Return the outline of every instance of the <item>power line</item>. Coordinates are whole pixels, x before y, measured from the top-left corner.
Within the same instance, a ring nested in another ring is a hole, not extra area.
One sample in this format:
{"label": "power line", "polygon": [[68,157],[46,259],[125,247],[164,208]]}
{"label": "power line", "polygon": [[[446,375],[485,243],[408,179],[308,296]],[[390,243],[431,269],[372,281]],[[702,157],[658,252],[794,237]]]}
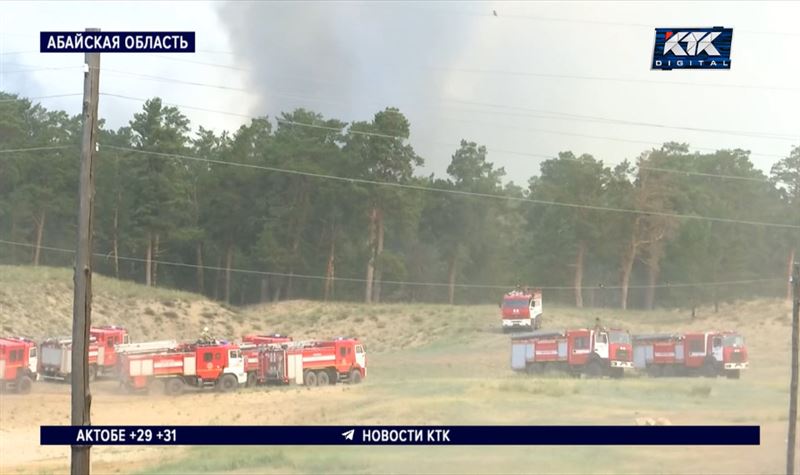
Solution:
{"label": "power line", "polygon": [[[768,178],[747,177],[732,175],[720,175],[709,173],[643,166],[639,166],[638,168],[654,171],[679,174],[749,181],[769,182]],[[190,106],[175,103],[164,102],[164,104],[187,109],[235,116],[252,119],[259,118],[257,116]],[[488,151],[539,158],[552,159],[558,158],[555,154],[532,153],[491,147],[487,147]],[[332,127],[285,120],[280,118],[275,118],[277,122],[293,125],[335,131],[343,130]],[[406,139],[404,137],[354,130],[350,128],[350,133],[396,139]],[[109,93],[101,93],[100,95],[144,102],[148,99]],[[549,132],[557,134],[561,132],[542,129],[525,128],[525,130]],[[457,147],[461,145],[436,141],[431,141],[438,144]],[[604,138],[564,132],[565,135],[575,135],[593,138]],[[637,141],[635,142],[651,145],[661,145],[653,142]]]}
{"label": "power line", "polygon": [[449,99],[449,101],[471,105],[475,105],[485,107],[551,114],[563,117],[544,117],[549,119],[564,120],[578,120],[600,122],[616,124],[682,130],[696,132],[713,133],[760,138],[794,141],[800,139],[800,133],[797,136],[785,134],[775,134],[763,132],[740,131],[692,127],[637,121],[631,121],[623,119],[619,119],[588,115],[575,114],[516,106],[455,99]]}
{"label": "power line", "polygon": [[204,83],[193,81],[189,81],[159,76],[136,73],[114,69],[106,68],[102,68],[103,72],[130,77],[154,81],[181,84],[210,88],[248,93],[251,92],[245,89],[232,87],[223,85],[219,85]]}
{"label": "power line", "polygon": [[152,57],[164,60],[193,64],[206,66],[226,69],[242,71],[252,71],[252,69],[246,68],[230,65],[200,61],[173,56],[168,56],[156,54],[153,54],[149,56]]}
{"label": "power line", "polygon": [[81,93],[67,93],[63,94],[59,94],[39,96],[23,97],[12,99],[6,99],[0,100],[0,103],[19,102],[27,100],[37,100],[57,98],[65,97],[80,96],[83,94]]}
{"label": "power line", "polygon": [[[600,122],[622,125],[671,129],[707,133],[712,133],[777,140],[792,141],[798,140],[800,135],[773,134],[761,132],[727,130],[703,128],[635,121],[597,116],[576,114],[507,105],[455,99],[448,99],[452,102],[478,106],[549,114],[564,117],[539,117],[549,119]],[[103,70],[116,74],[149,80],[182,84],[248,93],[254,94],[245,89],[193,81],[188,81],[160,76],[148,75],[104,68]]]}
{"label": "power line", "polygon": [[13,70],[6,70],[0,71],[0,74],[4,74],[23,73],[29,72],[52,71],[57,71],[75,69],[82,69],[82,66],[66,66],[64,67],[39,67],[27,69]]}
{"label": "power line", "polygon": [[421,191],[427,191],[466,196],[471,196],[544,205],[612,212],[669,217],[677,219],[690,219],[770,227],[794,229],[800,229],[800,225],[743,220],[728,218],[662,212],[609,207],[596,205],[570,203],[487,193],[472,192],[461,190],[447,189],[404,183],[388,182],[352,177],[345,177],[288,169],[235,162],[231,162],[185,155],[149,151],[132,148],[107,145],[106,147],[118,150],[171,158],[197,161],[260,170],[347,182],[416,190]]}
{"label": "power line", "polygon": [[[570,23],[589,24],[618,27],[621,26],[625,27],[644,28],[654,30],[655,26],[652,24],[587,19],[554,17],[546,17],[533,15],[509,14],[502,11],[497,15],[487,11],[473,11],[435,8],[422,7],[421,9],[431,11],[438,11],[442,13],[453,14],[459,14],[476,16],[498,18],[496,19],[508,18],[546,22],[559,22]],[[742,29],[735,29],[740,33],[768,35],[793,36],[800,36],[797,32],[773,31],[761,31]]]}
{"label": "power line", "polygon": [[[320,280],[327,279],[350,282],[366,283],[366,279],[358,278],[286,273],[237,268],[226,268],[217,266],[201,265],[180,262],[151,259],[150,262],[168,266],[221,271],[229,271],[235,273],[255,275],[285,277]],[[738,285],[782,281],[780,278],[712,282],[656,284],[652,286],[646,285],[629,285],[628,289],[651,288],[675,288]],[[439,287],[446,287],[451,285],[445,282],[430,282],[381,280],[381,284]],[[515,285],[473,284],[466,284],[454,283],[454,287],[465,288],[506,289],[513,288]],[[533,286],[539,289],[546,290],[575,290],[579,288],[583,290],[595,289],[595,286]],[[0,239],[0,243],[13,246],[35,248],[34,244],[10,241]],[[38,246],[44,250],[74,254],[75,250],[45,246]],[[144,263],[148,259],[125,256],[118,256],[117,260]],[[108,259],[112,254],[93,253],[94,256]],[[621,286],[604,286],[603,289],[621,289]]]}
{"label": "power line", "polygon": [[4,52],[0,52],[0,56],[13,55],[17,55],[30,54],[41,53],[38,51],[32,50],[28,50],[26,51],[18,51]]}
{"label": "power line", "polygon": [[[441,67],[433,67],[434,70],[478,74],[487,74],[564,79],[608,81],[609,82],[644,83],[662,85],[726,88],[736,88],[758,90],[800,92],[799,87],[742,84],[701,83],[678,81],[659,81],[646,79],[567,74],[536,73],[532,72],[491,70],[463,68]],[[254,69],[225,64],[193,60],[178,57],[153,54],[152,57],[164,60],[179,62],[218,68],[249,72]],[[306,77],[305,79],[320,80],[319,78]],[[235,55],[231,52],[219,52],[222,53]]]}
{"label": "power line", "polygon": [[[770,182],[769,178],[763,178],[709,173],[675,169],[645,166],[637,165],[639,169],[684,175],[693,176],[710,177],[734,180],[761,182]],[[487,147],[487,151],[494,152],[548,159],[558,159],[559,157],[553,154],[542,154]],[[316,124],[310,124],[277,118],[277,122],[293,125],[333,131],[341,131],[344,129]],[[214,110],[164,102],[165,105],[173,105],[182,108],[233,115],[253,119],[257,118],[257,116]],[[66,148],[70,146],[54,146],[52,147],[40,147],[0,150],[0,153],[20,152]],[[394,139],[407,139],[404,137],[350,129],[350,133]],[[147,99],[108,93],[101,93],[101,95],[140,101],[146,101]],[[35,99],[77,96],[82,94],[76,93],[74,94],[66,94],[32,97],[26,99]],[[437,144],[457,147],[461,144],[457,144],[435,141],[430,141]],[[21,101],[25,99],[19,98],[17,99],[0,100],[0,103]]]}
{"label": "power line", "polygon": [[679,81],[659,81],[655,80],[599,76],[568,74],[558,74],[494,70],[463,68],[435,67],[430,69],[445,71],[476,74],[499,75],[552,78],[559,79],[592,80],[614,82],[637,83],[644,83],[662,85],[687,86],[722,88],[736,88],[758,90],[772,90],[779,91],[800,92],[800,88],[795,87],[781,86],[738,84],[702,83]]}
{"label": "power line", "polygon": [[0,153],[9,153],[26,152],[48,150],[65,149],[74,147],[74,145],[63,145],[59,146],[46,146],[34,147],[11,149],[0,149]]}

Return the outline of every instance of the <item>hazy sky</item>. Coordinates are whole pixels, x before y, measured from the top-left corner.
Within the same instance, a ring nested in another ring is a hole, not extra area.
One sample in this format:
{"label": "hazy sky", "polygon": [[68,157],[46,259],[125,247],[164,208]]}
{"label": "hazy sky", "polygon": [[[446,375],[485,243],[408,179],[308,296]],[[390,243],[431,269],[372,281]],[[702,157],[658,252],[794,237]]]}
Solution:
{"label": "hazy sky", "polygon": [[[443,173],[460,138],[487,145],[490,160],[506,168],[510,178],[521,184],[537,171],[540,160],[564,150],[592,154],[610,164],[637,157],[644,149],[667,140],[687,142],[695,149],[738,148],[751,149],[756,166],[766,170],[800,141],[800,60],[799,3],[649,3],[645,2],[485,3],[273,3],[127,3],[4,3],[0,20],[0,89],[29,96],[82,92],[81,54],[38,54],[39,30],[78,30],[93,26],[106,30],[196,30],[198,53],[193,55],[103,54],[101,61],[101,92],[144,98],[160,95],[165,101],[240,114],[271,115],[303,106],[346,121],[367,120],[384,106],[396,106],[411,119],[411,143],[426,160],[426,171]],[[718,26],[734,27],[731,71],[650,71],[655,27]],[[101,98],[101,114],[114,128],[125,124],[142,103],[105,96]],[[194,125],[235,130],[246,118],[186,109]],[[79,113],[80,96],[43,100],[43,105]],[[227,87],[206,87],[135,77],[131,73]],[[724,133],[667,128],[654,125],[739,132]],[[70,67],[77,68],[19,72],[25,69]],[[231,66],[224,68],[189,61]]]}

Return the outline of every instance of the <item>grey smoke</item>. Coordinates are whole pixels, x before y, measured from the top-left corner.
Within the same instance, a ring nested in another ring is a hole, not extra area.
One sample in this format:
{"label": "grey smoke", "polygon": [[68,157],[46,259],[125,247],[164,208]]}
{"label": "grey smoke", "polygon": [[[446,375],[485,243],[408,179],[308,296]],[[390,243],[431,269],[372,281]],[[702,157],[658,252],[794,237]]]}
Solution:
{"label": "grey smoke", "polygon": [[[412,143],[436,171],[442,171],[455,148],[435,144],[442,136],[440,110],[429,105],[439,103],[442,97],[443,77],[439,68],[448,66],[465,48],[469,25],[477,19],[459,17],[457,21],[444,21],[441,12],[431,13],[431,9],[408,4],[331,2],[327,3],[279,3],[267,2],[245,3],[232,2],[219,7],[219,15],[228,32],[238,63],[249,69],[249,87],[259,94],[259,101],[251,109],[251,113],[275,115],[301,106],[345,121],[370,120],[375,112],[389,106],[397,107],[410,118],[412,129]],[[448,134],[447,142],[457,143],[460,137]]]}

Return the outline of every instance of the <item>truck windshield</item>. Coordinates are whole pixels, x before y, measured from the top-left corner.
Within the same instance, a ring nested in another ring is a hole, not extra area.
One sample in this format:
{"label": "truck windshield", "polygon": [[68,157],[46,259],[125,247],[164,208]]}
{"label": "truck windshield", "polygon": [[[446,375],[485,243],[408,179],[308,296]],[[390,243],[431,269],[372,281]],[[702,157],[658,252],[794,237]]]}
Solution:
{"label": "truck windshield", "polygon": [[624,344],[631,344],[631,338],[629,334],[625,332],[613,331],[609,333],[609,338],[611,343]]}
{"label": "truck windshield", "polygon": [[529,300],[517,299],[511,299],[503,301],[503,306],[507,308],[526,308],[529,304]]}
{"label": "truck windshield", "polygon": [[740,347],[744,346],[744,338],[740,335],[726,335],[723,339],[723,347]]}

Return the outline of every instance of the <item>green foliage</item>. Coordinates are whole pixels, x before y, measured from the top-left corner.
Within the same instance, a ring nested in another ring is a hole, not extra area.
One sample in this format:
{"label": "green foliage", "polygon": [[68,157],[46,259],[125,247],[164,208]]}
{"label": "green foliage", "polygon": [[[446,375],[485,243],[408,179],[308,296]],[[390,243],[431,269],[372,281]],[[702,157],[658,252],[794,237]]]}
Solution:
{"label": "green foliage", "polygon": [[[715,216],[735,220],[800,223],[800,146],[774,165],[769,177],[754,167],[747,151],[735,149],[693,154],[686,144],[668,143],[612,167],[588,154],[577,156],[567,150],[541,164],[541,173],[522,185],[506,181],[505,170],[491,161],[486,146],[464,139],[452,154],[446,177],[420,176],[423,160],[409,143],[413,127],[397,108],[381,109],[369,121],[348,123],[304,109],[254,119],[230,134],[193,126],[180,110],[153,97],[125,126],[113,131],[101,124],[96,170],[95,234],[96,272],[196,292],[235,304],[282,299],[362,300],[369,285],[374,301],[495,302],[503,286],[516,284],[560,287],[546,291],[544,300],[589,306],[690,306],[748,296],[779,296],[784,290],[787,256],[800,242],[796,230],[669,217],[663,214]],[[31,247],[0,246],[0,264],[38,263],[70,266],[71,254],[46,250],[42,246],[72,249],[75,232],[80,120],[12,95],[0,93],[0,149],[60,146],[65,148],[0,154],[0,239],[25,243]],[[763,285],[684,286],[671,284],[776,278]],[[373,182],[436,188],[447,192],[432,192],[377,185]],[[629,285],[629,296],[608,288]],[[625,208],[638,213],[612,212],[599,208]],[[154,261],[149,276],[146,272],[148,254]]]}

